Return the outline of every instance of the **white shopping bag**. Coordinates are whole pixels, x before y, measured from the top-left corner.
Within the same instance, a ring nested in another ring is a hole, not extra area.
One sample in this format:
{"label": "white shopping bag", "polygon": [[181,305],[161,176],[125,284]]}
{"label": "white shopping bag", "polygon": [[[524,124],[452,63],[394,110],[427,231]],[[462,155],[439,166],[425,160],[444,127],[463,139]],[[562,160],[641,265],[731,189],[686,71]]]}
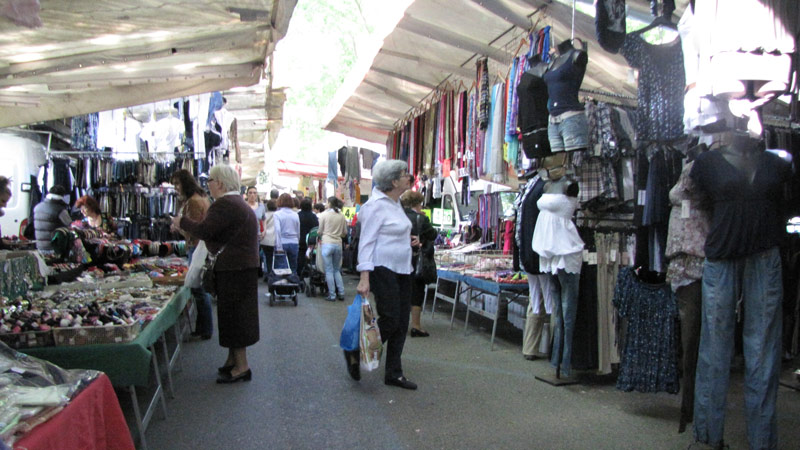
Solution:
{"label": "white shopping bag", "polygon": [[184,286],[191,288],[197,288],[201,287],[202,276],[202,272],[208,253],[206,246],[204,241],[200,240],[194,251],[190,265],[185,277]]}

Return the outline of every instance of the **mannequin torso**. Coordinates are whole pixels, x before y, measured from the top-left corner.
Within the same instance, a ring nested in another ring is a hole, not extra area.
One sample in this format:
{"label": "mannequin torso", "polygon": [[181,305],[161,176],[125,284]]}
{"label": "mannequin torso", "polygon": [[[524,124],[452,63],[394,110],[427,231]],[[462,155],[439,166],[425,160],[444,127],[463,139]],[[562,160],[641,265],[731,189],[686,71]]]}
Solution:
{"label": "mannequin torso", "polygon": [[551,115],[556,116],[569,111],[582,111],[583,107],[578,97],[579,90],[585,73],[588,60],[587,52],[573,48],[571,41],[567,40],[558,45],[559,55],[543,76],[547,86],[549,98],[548,107]]}
{"label": "mannequin torso", "polygon": [[745,135],[733,134],[730,139],[730,145],[724,147],[719,150],[722,154],[725,160],[742,172],[745,176],[749,183],[753,182],[762,151],[757,140],[752,139]]}

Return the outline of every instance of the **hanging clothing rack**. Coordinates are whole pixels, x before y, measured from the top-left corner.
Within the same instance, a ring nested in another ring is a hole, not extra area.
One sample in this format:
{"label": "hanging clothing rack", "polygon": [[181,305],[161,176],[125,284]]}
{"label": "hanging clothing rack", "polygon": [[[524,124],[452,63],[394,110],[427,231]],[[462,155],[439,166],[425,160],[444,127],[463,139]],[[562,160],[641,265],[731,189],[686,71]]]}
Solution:
{"label": "hanging clothing rack", "polygon": [[[421,99],[419,100],[418,105],[411,108],[400,118],[396,120],[393,126],[393,131],[399,129],[401,125],[407,123],[406,119],[410,114],[414,114],[420,106],[428,99],[433,97],[448,80],[450,80],[453,74],[448,74],[439,84]],[[513,25],[487,44],[490,46],[502,38],[518,26]],[[526,16],[529,19],[545,9],[547,5],[545,4],[535,9],[535,10]],[[460,67],[464,67],[475,57],[480,56],[478,53],[474,53],[461,64]]]}
{"label": "hanging clothing rack", "polygon": [[633,101],[639,101],[636,97],[605,91],[598,90],[586,88],[580,88],[579,92],[587,94],[598,95],[607,96],[605,97],[615,98]]}

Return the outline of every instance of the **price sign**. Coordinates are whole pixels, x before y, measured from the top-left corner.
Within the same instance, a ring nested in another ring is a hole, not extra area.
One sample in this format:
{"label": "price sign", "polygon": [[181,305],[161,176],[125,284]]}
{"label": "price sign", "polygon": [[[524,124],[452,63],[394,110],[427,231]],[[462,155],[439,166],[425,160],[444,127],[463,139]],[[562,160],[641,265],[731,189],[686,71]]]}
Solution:
{"label": "price sign", "polygon": [[341,209],[344,216],[347,220],[348,222],[352,220],[356,213],[356,208],[354,207],[345,207]]}

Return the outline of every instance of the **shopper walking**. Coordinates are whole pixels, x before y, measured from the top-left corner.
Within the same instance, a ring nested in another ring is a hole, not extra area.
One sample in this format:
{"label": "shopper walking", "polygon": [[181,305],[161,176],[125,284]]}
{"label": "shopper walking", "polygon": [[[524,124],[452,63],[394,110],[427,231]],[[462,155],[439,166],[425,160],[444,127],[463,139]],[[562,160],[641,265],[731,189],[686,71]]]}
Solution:
{"label": "shopper walking", "polygon": [[373,288],[378,316],[378,324],[382,339],[386,344],[385,384],[415,390],[418,386],[406,378],[402,371],[401,357],[408,328],[410,309],[410,295],[412,282],[411,245],[419,245],[418,239],[411,237],[411,224],[399,202],[399,196],[410,187],[407,162],[399,160],[385,160],[377,163],[373,169],[373,188],[369,201],[363,205],[359,213],[359,220],[362,224],[358,256],[360,277],[357,292],[366,298]]}
{"label": "shopper walking", "polygon": [[264,277],[264,281],[268,282],[268,276],[271,271],[275,245],[275,236],[274,214],[277,209],[277,205],[276,200],[267,200],[266,206],[266,210],[263,217],[262,224],[262,229],[264,230],[260,236],[260,246],[265,259]]}
{"label": "shopper walking", "polygon": [[34,208],[34,224],[36,243],[37,248],[40,252],[47,253],[52,253],[54,250],[52,243],[52,239],[57,228],[69,226],[71,220],[64,197],[67,193],[66,189],[60,185],[54,185],[49,191],[44,201],[38,204]]}
{"label": "shopper walking", "polygon": [[347,222],[341,211],[344,202],[333,196],[328,199],[328,207],[319,217],[319,223],[318,234],[321,245],[322,256],[324,264],[326,280],[329,292],[327,300],[332,301],[338,300],[343,301],[345,292],[341,273],[342,255],[342,238],[347,235]]}
{"label": "shopper walking", "polygon": [[[180,214],[196,222],[202,222],[205,218],[210,205],[210,201],[202,187],[198,183],[190,172],[181,168],[172,175],[171,182],[175,187],[180,199]],[[210,339],[213,334],[213,318],[211,300],[211,295],[201,287],[191,288],[191,292],[196,304],[197,312],[195,330],[191,336],[198,336],[205,340]],[[189,232],[181,231],[186,241],[188,258],[190,262],[200,240]]]}
{"label": "shopper walking", "polygon": [[278,198],[278,210],[274,213],[275,235],[275,252],[285,252],[288,259],[289,265],[293,274],[298,274],[297,259],[299,248],[299,242],[300,224],[298,215],[293,209],[295,199],[289,194],[285,193]]}
{"label": "shopper walking", "polygon": [[204,221],[197,222],[185,216],[173,217],[174,226],[204,240],[211,254],[218,254],[214,268],[218,306],[218,320],[219,342],[222,347],[228,348],[228,355],[223,366],[218,368],[217,383],[233,383],[241,380],[249,381],[253,375],[247,360],[246,348],[259,340],[258,300],[258,284],[259,248],[256,217],[241,196],[239,174],[229,165],[219,164],[210,168],[208,184],[211,195],[215,200],[208,210]]}
{"label": "shopper walking", "polygon": [[[412,265],[416,274],[416,266],[419,253],[427,246],[432,246],[437,234],[430,221],[422,212],[422,205],[424,198],[419,192],[408,190],[399,198],[407,216],[412,224],[411,236],[417,236],[420,245],[412,248]],[[421,323],[421,312],[427,284],[423,281],[414,277],[412,284],[411,303],[411,314],[410,337],[428,337],[429,333],[422,328]]]}

